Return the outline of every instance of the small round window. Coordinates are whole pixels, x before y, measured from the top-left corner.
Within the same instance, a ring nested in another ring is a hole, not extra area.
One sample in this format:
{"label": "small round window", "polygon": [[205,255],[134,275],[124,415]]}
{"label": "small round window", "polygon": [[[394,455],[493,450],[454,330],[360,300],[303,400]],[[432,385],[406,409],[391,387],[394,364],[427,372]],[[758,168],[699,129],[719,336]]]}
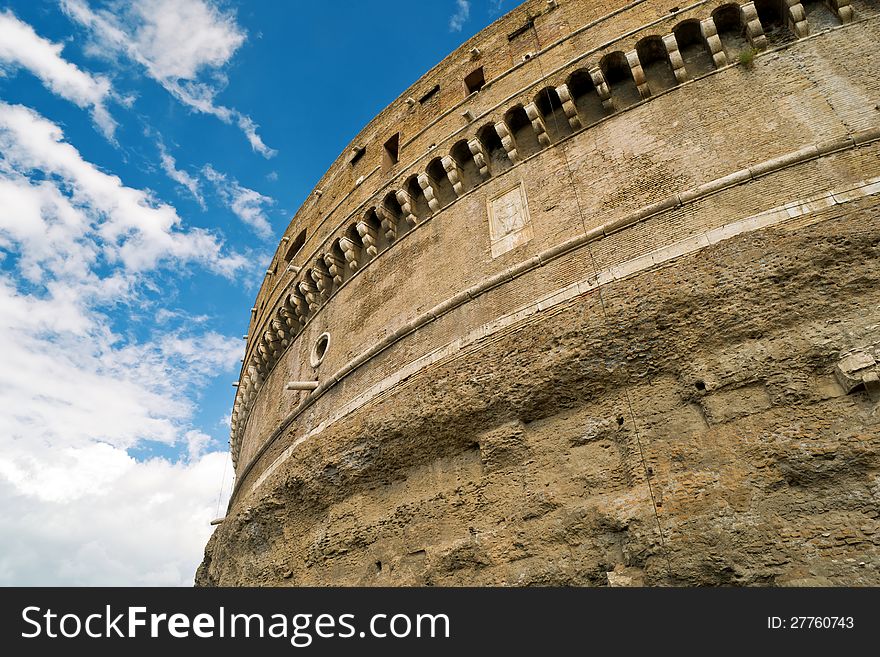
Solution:
{"label": "small round window", "polygon": [[329,333],[323,333],[317,339],[311,353],[311,367],[318,367],[323,360],[329,347],[330,339]]}

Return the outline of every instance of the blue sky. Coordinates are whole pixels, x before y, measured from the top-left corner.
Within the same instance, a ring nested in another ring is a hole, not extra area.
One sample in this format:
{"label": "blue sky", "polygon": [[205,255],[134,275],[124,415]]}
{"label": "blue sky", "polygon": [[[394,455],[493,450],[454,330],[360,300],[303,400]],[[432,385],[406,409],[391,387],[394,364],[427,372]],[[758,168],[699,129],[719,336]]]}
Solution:
{"label": "blue sky", "polygon": [[231,484],[227,421],[253,298],[279,238],[296,209],[335,158],[370,119],[449,52],[516,4],[516,0],[410,0],[318,2],[263,0],[0,0],[0,585],[190,585],[219,502],[221,516]]}

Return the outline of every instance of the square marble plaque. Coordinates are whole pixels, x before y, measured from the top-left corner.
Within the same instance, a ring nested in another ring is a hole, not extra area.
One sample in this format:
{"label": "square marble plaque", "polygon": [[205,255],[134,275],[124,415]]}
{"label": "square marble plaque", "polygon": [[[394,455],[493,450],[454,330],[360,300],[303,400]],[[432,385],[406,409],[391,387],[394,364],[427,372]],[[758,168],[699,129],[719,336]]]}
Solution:
{"label": "square marble plaque", "polygon": [[492,258],[495,258],[532,239],[533,233],[524,183],[520,182],[517,186],[493,198],[488,201],[488,212]]}

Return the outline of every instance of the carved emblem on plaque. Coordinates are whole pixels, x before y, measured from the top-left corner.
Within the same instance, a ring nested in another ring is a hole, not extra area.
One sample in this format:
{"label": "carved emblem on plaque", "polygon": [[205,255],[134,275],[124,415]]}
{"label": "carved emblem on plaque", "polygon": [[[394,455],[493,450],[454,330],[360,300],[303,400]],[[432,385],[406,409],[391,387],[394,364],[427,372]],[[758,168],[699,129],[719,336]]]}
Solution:
{"label": "carved emblem on plaque", "polygon": [[495,258],[532,239],[533,233],[524,184],[520,182],[517,186],[488,201],[488,209],[490,236],[492,257]]}

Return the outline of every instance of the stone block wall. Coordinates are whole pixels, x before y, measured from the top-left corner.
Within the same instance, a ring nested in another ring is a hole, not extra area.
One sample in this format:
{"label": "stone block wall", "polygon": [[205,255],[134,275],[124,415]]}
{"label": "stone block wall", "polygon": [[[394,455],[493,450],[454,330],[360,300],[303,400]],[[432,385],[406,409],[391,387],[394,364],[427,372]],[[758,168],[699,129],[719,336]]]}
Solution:
{"label": "stone block wall", "polygon": [[[203,582],[394,583],[521,583],[684,582],[875,581],[876,571],[806,568],[807,557],[789,554],[790,569],[762,564],[722,579],[679,542],[689,526],[745,521],[754,539],[772,511],[754,502],[779,480],[818,483],[795,443],[810,435],[824,445],[840,432],[857,442],[835,444],[853,463],[842,476],[876,488],[876,415],[867,401],[835,384],[832,368],[852,350],[876,359],[876,303],[867,287],[876,243],[880,166],[880,2],[699,2],[671,11],[666,2],[526,2],[449,55],[371,122],[332,166],[289,225],[257,298],[233,414],[232,446],[238,480],[227,518],[214,536],[201,576]],[[820,525],[809,505],[838,494],[822,487],[803,493],[804,515]],[[518,521],[492,512],[494,500],[515,499]],[[778,507],[773,520],[793,531],[798,512]],[[289,390],[291,382],[312,382],[315,391]],[[763,481],[758,452],[775,474]],[[845,410],[852,416],[841,426],[830,416]],[[835,285],[852,292],[850,306]]]}

